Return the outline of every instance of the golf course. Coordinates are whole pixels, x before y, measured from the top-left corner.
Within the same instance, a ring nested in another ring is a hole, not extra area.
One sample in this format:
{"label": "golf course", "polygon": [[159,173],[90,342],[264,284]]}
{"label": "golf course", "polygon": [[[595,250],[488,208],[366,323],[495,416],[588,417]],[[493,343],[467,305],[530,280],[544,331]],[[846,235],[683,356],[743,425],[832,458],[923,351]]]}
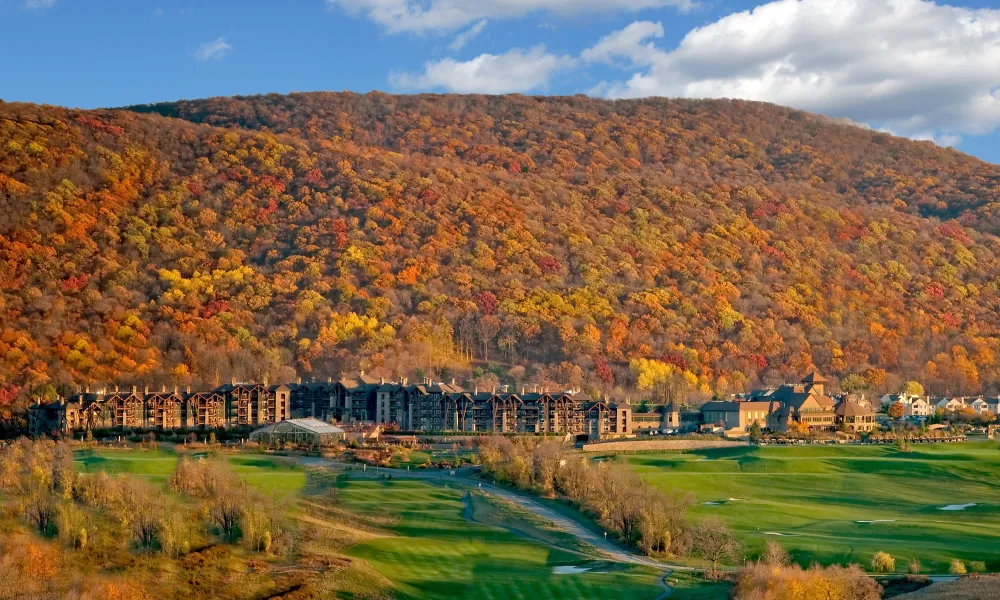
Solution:
{"label": "golf course", "polygon": [[[295,458],[232,454],[220,454],[233,471],[286,507],[311,552],[347,557],[357,563],[344,575],[351,577],[349,593],[372,598],[538,598],[658,598],[663,592],[658,569],[604,562],[589,548],[525,515],[500,509],[480,494],[428,482],[406,479],[376,479],[357,471],[344,474],[302,467]],[[85,472],[125,473],[147,479],[164,487],[180,456],[168,450],[138,451],[104,450],[79,450],[74,457],[78,470]]]}
{"label": "golf course", "polygon": [[910,452],[883,446],[765,446],[673,453],[638,454],[607,457],[627,465],[653,485],[666,490],[692,491],[697,501],[687,514],[694,518],[716,515],[724,518],[746,544],[749,556],[755,556],[769,539],[779,541],[800,565],[856,562],[867,566],[876,551],[885,551],[896,557],[897,571],[905,571],[911,558],[919,560],[925,573],[946,573],[951,560],[985,561],[990,571],[1000,568],[1000,460],[1000,444],[993,442],[968,442],[964,443],[913,445]]}

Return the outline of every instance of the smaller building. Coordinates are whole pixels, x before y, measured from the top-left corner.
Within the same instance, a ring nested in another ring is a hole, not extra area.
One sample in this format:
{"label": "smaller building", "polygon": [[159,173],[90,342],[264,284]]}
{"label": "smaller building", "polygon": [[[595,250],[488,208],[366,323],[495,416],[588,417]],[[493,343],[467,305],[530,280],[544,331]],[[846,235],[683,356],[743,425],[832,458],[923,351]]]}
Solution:
{"label": "smaller building", "polygon": [[923,398],[915,398],[912,402],[903,405],[905,417],[929,417],[933,412],[933,408],[927,400]]}
{"label": "smaller building", "polygon": [[774,403],[766,401],[711,401],[701,406],[702,419],[705,424],[722,426],[724,430],[735,430],[746,431],[755,422],[762,428],[769,428],[775,424],[769,421],[775,410]]}
{"label": "smaller building", "polygon": [[971,402],[969,405],[977,414],[981,414],[989,411],[989,404],[984,398],[980,397]]}
{"label": "smaller building", "polygon": [[267,425],[252,432],[249,437],[251,441],[268,445],[273,445],[287,442],[317,446],[332,445],[345,439],[345,432],[340,428],[314,418],[302,418],[300,419],[292,419]]}
{"label": "smaller building", "polygon": [[941,398],[935,400],[934,406],[948,412],[956,411],[960,410],[966,406],[965,403],[964,398]]}
{"label": "smaller building", "polygon": [[835,409],[836,420],[836,424],[843,427],[846,431],[853,432],[869,432],[875,429],[877,425],[874,412],[870,408],[864,407],[852,400],[846,399],[838,404]]}

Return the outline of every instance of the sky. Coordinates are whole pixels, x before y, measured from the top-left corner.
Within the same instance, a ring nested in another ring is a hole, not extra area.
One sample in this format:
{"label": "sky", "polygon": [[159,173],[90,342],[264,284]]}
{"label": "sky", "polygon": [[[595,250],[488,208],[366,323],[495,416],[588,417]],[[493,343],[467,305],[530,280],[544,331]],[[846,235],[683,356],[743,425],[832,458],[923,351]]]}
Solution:
{"label": "sky", "polygon": [[1000,0],[958,0],[952,5],[926,0],[544,0],[217,0],[171,2],[163,0],[0,0],[0,99],[92,108],[227,95],[324,90],[479,93],[578,94],[609,98],[658,96],[763,100],[824,114],[915,139],[929,139],[1000,164]]}

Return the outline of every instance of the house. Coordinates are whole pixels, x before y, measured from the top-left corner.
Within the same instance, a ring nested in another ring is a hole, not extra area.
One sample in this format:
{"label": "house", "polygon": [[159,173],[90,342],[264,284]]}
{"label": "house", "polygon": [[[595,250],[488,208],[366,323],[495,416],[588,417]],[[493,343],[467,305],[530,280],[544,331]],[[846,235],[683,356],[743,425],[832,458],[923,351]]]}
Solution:
{"label": "house", "polygon": [[870,408],[862,406],[858,402],[849,399],[845,399],[835,406],[835,421],[836,425],[849,432],[869,432],[875,429],[877,425],[875,418],[875,413]]}
{"label": "house", "polygon": [[900,393],[898,394],[885,394],[879,398],[879,403],[882,408],[887,408],[896,402],[899,402],[905,406],[911,403],[920,396],[904,393]]}
{"label": "house", "polygon": [[904,411],[904,417],[925,417],[929,416],[934,412],[931,404],[927,399],[918,397],[911,402],[903,405]]}
{"label": "house", "polygon": [[941,409],[946,412],[950,412],[959,410],[965,407],[965,403],[964,398],[938,398],[934,400],[934,404],[935,409]]}
{"label": "house", "polygon": [[989,404],[984,398],[980,397],[972,401],[972,402],[967,405],[978,414],[981,414],[989,411]]}
{"label": "house", "polygon": [[250,433],[250,441],[267,445],[274,445],[289,442],[297,444],[305,444],[313,446],[323,446],[332,445],[345,439],[345,433],[343,429],[322,421],[312,418],[303,418],[299,419],[291,419],[266,425]]}

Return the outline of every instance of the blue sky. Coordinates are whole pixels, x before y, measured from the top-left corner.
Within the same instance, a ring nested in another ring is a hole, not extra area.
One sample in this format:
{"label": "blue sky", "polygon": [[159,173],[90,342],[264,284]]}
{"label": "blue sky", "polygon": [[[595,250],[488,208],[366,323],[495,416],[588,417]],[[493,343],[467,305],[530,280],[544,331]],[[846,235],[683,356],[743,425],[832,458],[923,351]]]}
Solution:
{"label": "blue sky", "polygon": [[563,94],[584,93],[602,97],[678,96],[699,97],[739,97],[770,101],[822,113],[918,139],[932,139],[1000,164],[1000,4],[978,0],[961,0],[950,6],[927,0],[777,0],[771,3],[718,0],[335,0],[170,2],[137,0],[0,0],[0,98],[87,108],[223,95],[320,90]]}

